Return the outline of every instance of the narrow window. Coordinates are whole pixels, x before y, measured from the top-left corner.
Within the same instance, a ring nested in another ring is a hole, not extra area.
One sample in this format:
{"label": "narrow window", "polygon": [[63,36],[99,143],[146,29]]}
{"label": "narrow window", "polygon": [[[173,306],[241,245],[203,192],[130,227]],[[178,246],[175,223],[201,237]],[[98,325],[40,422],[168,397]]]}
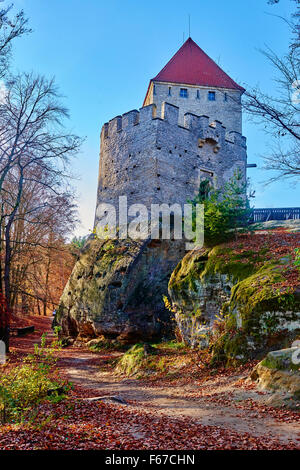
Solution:
{"label": "narrow window", "polygon": [[180,91],[180,97],[184,98],[188,98],[188,90],[184,88],[181,88]]}
{"label": "narrow window", "polygon": [[171,96],[171,87],[169,87],[168,90],[168,95]]}
{"label": "narrow window", "polygon": [[199,99],[200,99],[200,92],[198,89],[197,92],[196,98]]}
{"label": "narrow window", "polygon": [[225,91],[224,96],[224,101],[227,101],[228,99],[227,93]]}
{"label": "narrow window", "polygon": [[216,96],[215,92],[209,91],[208,94],[208,100],[211,101],[215,101],[216,97]]}
{"label": "narrow window", "polygon": [[156,95],[156,87],[154,84],[153,89],[153,95]]}

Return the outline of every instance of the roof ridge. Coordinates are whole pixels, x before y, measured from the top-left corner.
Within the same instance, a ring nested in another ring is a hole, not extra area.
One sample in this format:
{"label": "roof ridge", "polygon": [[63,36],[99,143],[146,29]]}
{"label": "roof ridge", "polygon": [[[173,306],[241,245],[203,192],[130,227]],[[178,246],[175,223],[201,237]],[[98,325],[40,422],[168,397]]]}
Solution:
{"label": "roof ridge", "polygon": [[[189,84],[233,89],[237,89],[244,93],[244,88],[237,84],[198,44],[190,37],[189,37],[161,70],[151,81],[163,81]],[[189,56],[186,55],[189,48]]]}
{"label": "roof ridge", "polygon": [[[200,48],[192,39],[190,36],[182,45],[166,64],[156,76],[157,76],[165,70],[168,65],[172,62],[177,55],[189,40],[193,42]],[[151,80],[155,80],[155,76],[154,78]]]}

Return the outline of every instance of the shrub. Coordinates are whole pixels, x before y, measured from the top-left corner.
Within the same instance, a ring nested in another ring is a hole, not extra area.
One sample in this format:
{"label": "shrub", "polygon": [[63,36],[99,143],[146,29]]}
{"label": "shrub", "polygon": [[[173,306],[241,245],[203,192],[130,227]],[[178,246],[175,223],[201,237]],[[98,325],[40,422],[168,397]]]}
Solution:
{"label": "shrub", "polygon": [[15,418],[19,415],[27,411],[30,406],[38,403],[43,398],[47,396],[47,391],[53,387],[53,383],[45,373],[43,369],[36,369],[31,364],[18,366],[1,378],[0,393],[0,406],[2,409],[2,422],[8,420],[11,418]]}
{"label": "shrub", "polygon": [[300,248],[297,248],[293,251],[295,251],[295,256],[294,265],[300,269]]}
{"label": "shrub", "polygon": [[[206,246],[213,246],[233,238],[242,228],[248,225],[250,214],[250,210],[248,201],[246,197],[246,185],[244,182],[240,171],[236,171],[234,175],[225,185],[222,191],[211,188],[208,179],[201,182],[198,194],[195,199],[189,202],[196,206],[196,204],[204,204],[204,240]],[[195,230],[196,221],[194,219],[193,228]]]}
{"label": "shrub", "polygon": [[42,335],[41,346],[34,345],[34,354],[30,354],[24,359],[24,363],[15,367],[2,375],[0,378],[0,422],[14,421],[18,421],[22,418],[43,399],[57,400],[57,396],[60,395],[60,399],[64,397],[60,390],[68,391],[68,385],[56,377],[53,371],[53,367],[58,359],[55,355],[60,347],[60,343],[57,339],[52,342],[50,346],[46,347],[46,335]]}

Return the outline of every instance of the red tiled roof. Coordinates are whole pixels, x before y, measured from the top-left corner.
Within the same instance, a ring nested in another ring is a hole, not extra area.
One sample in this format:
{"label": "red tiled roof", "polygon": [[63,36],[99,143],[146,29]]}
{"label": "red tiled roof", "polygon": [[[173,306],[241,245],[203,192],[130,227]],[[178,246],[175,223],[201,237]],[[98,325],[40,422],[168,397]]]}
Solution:
{"label": "red tiled roof", "polygon": [[237,89],[243,92],[245,90],[230,78],[191,38],[189,38],[175,54],[160,72],[150,81],[157,81],[178,83],[222,88]]}

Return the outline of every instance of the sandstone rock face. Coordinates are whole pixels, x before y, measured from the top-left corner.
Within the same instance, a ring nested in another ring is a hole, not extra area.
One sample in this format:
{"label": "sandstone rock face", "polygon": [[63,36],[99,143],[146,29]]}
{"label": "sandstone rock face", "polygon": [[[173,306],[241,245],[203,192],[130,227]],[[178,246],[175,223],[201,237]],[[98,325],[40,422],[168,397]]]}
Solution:
{"label": "sandstone rock face", "polygon": [[270,398],[269,403],[281,405],[287,402],[296,401],[300,400],[300,365],[299,363],[300,351],[299,347],[291,348],[269,352],[265,358],[259,363],[254,368],[250,375],[250,379],[256,382],[261,389],[266,390],[270,390],[274,392],[274,396]]}
{"label": "sandstone rock face", "polygon": [[228,275],[216,272],[203,274],[205,271],[205,266],[208,259],[209,250],[198,250],[188,253],[180,263],[172,274],[169,284],[169,292],[175,312],[175,318],[182,337],[185,342],[193,347],[199,345],[205,346],[207,342],[206,336],[221,309],[223,303],[229,300],[232,285],[232,281]]}
{"label": "sandstone rock face", "polygon": [[183,241],[155,240],[105,240],[89,239],[75,265],[69,280],[64,290],[56,316],[56,324],[62,327],[62,336],[91,339],[102,335],[108,339],[116,339],[121,342],[133,343],[142,340],[150,340],[169,334],[173,324],[170,318],[170,313],[165,307],[163,301],[163,295],[167,293],[168,280],[172,271],[184,253],[185,247]]}
{"label": "sandstone rock face", "polygon": [[[275,262],[267,258],[269,254],[266,248],[258,246],[257,251],[241,248],[236,252],[229,243],[217,246],[210,250],[194,250],[184,257],[173,272],[169,284],[169,294],[179,330],[184,341],[193,346],[206,346],[213,332],[212,327],[220,315],[224,318],[222,329],[214,346],[214,353],[222,361],[234,359],[242,360],[251,357],[256,357],[275,348],[289,346],[300,331],[300,291],[298,287],[286,287],[285,274],[292,267],[291,256],[284,256]],[[283,288],[277,287],[282,283]]]}

